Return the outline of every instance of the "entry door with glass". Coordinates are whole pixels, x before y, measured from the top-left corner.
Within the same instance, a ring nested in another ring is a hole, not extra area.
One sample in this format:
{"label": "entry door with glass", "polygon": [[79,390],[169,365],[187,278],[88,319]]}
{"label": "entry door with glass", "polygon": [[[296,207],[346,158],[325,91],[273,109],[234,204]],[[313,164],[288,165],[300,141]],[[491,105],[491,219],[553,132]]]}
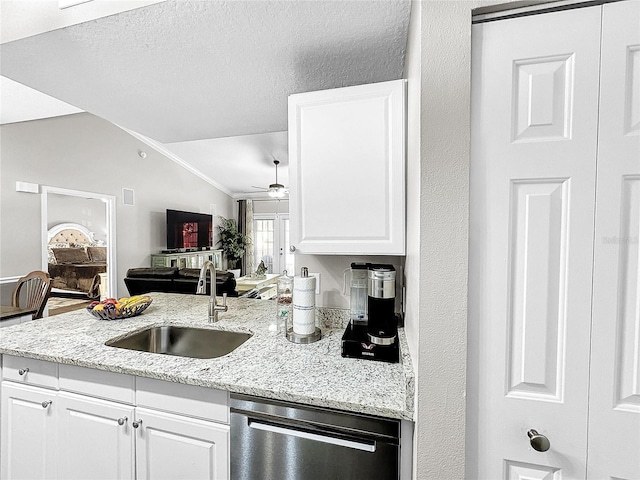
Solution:
{"label": "entry door with glass", "polygon": [[254,235],[254,265],[259,265],[263,260],[268,273],[282,273],[285,269],[291,275],[294,268],[293,262],[294,262],[293,256],[289,252],[289,214],[255,214],[253,227]]}

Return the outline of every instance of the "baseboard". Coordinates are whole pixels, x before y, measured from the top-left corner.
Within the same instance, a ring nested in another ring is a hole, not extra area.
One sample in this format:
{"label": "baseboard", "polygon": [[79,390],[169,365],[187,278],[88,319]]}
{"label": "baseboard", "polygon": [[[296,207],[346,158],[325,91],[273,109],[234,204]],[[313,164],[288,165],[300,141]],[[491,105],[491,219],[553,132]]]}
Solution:
{"label": "baseboard", "polygon": [[22,276],[14,276],[10,277],[0,277],[0,285],[4,284],[8,284],[17,282],[21,277]]}

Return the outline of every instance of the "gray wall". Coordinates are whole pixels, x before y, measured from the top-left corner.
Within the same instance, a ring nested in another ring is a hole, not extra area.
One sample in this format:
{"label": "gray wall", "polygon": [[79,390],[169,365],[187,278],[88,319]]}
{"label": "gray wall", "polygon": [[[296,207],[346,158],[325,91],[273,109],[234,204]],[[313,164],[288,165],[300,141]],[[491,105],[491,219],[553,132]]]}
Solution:
{"label": "gray wall", "polygon": [[85,227],[94,234],[95,241],[107,241],[107,233],[106,210],[104,202],[98,199],[89,199],[51,193],[48,196],[48,211],[47,216],[48,224],[47,228],[50,228],[61,223],[76,223]]}
{"label": "gray wall", "polygon": [[[116,196],[116,214],[118,295],[127,295],[123,280],[128,268],[149,265],[151,253],[156,253],[166,247],[165,212],[167,208],[209,213],[211,204],[217,205],[217,215],[234,218],[237,214],[235,203],[231,198],[112,124],[90,114],[84,113],[62,117],[4,125],[0,126],[0,278],[21,276],[30,271],[41,269],[41,218],[40,195],[15,191],[15,182],[20,181]],[[122,187],[135,190],[135,206],[122,205]],[[141,149],[148,154],[144,159],[139,156]]]}
{"label": "gray wall", "polygon": [[[409,90],[408,200],[407,284],[410,301],[407,318],[407,332],[417,339],[417,352],[412,358],[416,375],[416,425],[414,447],[414,478],[447,480],[465,478],[465,448],[468,246],[469,219],[470,113],[471,20],[473,8],[511,2],[490,0],[424,0],[412,2],[412,23],[406,69],[406,75],[420,84]],[[419,211],[410,206],[419,204]]]}

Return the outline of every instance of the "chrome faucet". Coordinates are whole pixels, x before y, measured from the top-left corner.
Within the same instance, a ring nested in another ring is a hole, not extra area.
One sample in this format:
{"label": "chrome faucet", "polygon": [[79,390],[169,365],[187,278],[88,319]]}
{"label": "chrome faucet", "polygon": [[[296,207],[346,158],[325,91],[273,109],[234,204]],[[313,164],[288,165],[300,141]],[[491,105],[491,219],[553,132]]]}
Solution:
{"label": "chrome faucet", "polygon": [[213,323],[218,321],[218,311],[228,311],[228,308],[226,304],[227,297],[227,293],[223,293],[223,304],[218,306],[216,299],[216,271],[213,262],[206,260],[201,269],[196,294],[202,295],[206,295],[206,274],[208,269],[211,277],[211,288],[208,313],[209,317],[209,322]]}

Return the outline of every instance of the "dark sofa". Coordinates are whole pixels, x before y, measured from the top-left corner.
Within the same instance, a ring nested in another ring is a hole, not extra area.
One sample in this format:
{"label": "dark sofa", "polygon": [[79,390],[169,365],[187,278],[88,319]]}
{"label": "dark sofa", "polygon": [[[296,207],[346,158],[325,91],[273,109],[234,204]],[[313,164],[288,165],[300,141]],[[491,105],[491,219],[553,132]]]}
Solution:
{"label": "dark sofa", "polygon": [[[179,269],[175,267],[159,267],[157,268],[133,268],[128,270],[124,281],[130,295],[137,295],[152,292],[163,292],[174,293],[195,294],[199,278],[200,269]],[[237,297],[236,282],[233,273],[222,271],[216,273],[216,295],[221,296],[224,292],[230,297]],[[210,275],[207,271],[207,294],[210,294]]]}

